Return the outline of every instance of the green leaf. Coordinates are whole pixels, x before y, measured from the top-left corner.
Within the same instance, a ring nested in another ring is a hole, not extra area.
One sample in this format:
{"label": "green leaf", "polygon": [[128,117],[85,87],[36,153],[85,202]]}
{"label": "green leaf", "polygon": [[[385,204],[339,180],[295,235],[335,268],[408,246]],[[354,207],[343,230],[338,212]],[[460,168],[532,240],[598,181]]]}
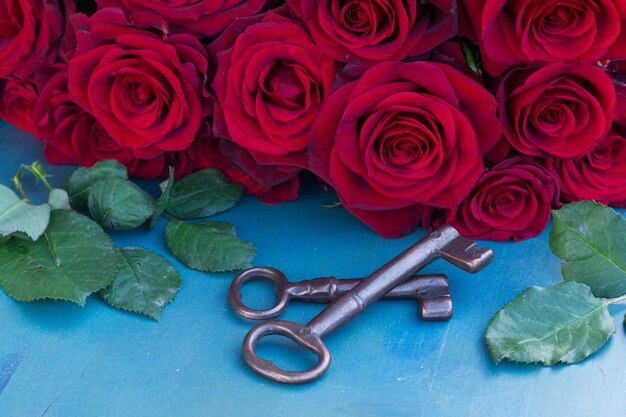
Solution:
{"label": "green leaf", "polygon": [[69,197],[66,191],[62,189],[52,189],[49,195],[48,202],[52,210],[67,210],[71,209],[69,201]]}
{"label": "green leaf", "polygon": [[158,321],[165,306],[174,299],[182,283],[181,276],[171,263],[161,256],[143,247],[127,247],[119,250],[121,255],[119,271],[114,281],[107,287],[99,292],[106,302],[117,308],[146,315]]}
{"label": "green leaf", "polygon": [[37,240],[44,232],[48,225],[50,217],[50,206],[46,204],[34,206],[19,198],[12,190],[0,184],[0,236],[7,236],[16,232],[21,232],[25,233],[33,240]]}
{"label": "green leaf", "polygon": [[89,193],[88,204],[90,214],[93,219],[104,227],[115,230],[127,230],[137,228],[143,224],[153,215],[155,208],[155,202],[152,196],[147,193],[138,186],[129,180],[116,178],[109,180],[102,180],[93,185]]}
{"label": "green leaf", "polygon": [[243,185],[230,182],[225,176],[215,169],[207,169],[190,175],[179,181],[174,182],[170,195],[167,211],[174,216],[181,219],[187,219],[207,217],[230,208],[236,204],[240,199],[244,189]]}
{"label": "green leaf", "polygon": [[538,362],[548,365],[554,365],[558,363],[576,363],[594,353],[601,348],[615,331],[615,324],[608,312],[606,303],[594,297],[589,288],[585,285],[574,282],[566,282],[548,288],[532,287],[525,290],[497,313],[492,319],[485,333],[485,341],[493,361],[497,363],[504,359],[528,363]]}
{"label": "green leaf", "polygon": [[87,211],[88,207],[88,199],[89,191],[94,184],[103,179],[111,179],[115,178],[124,179],[128,178],[126,167],[115,160],[104,160],[97,163],[90,168],[81,167],[71,174],[63,188],[67,191],[70,199],[70,203],[73,209]]}
{"label": "green leaf", "polygon": [[167,223],[165,239],[167,246],[180,261],[189,267],[198,270],[216,272],[244,269],[250,267],[256,248],[253,244],[234,236],[234,230],[230,230],[221,222],[189,223],[177,221],[171,221]]}
{"label": "green leaf", "polygon": [[554,254],[565,261],[562,264],[562,273],[565,280],[584,283],[590,287],[595,296],[606,298],[618,297],[626,293],[626,221],[613,210],[598,203],[587,201],[583,201],[566,205],[559,210],[553,212],[554,220],[549,239],[550,246]]}
{"label": "green leaf", "polygon": [[167,181],[162,184],[162,194],[157,201],[154,212],[151,219],[150,224],[150,228],[153,228],[156,224],[159,218],[163,213],[167,207],[169,201],[171,189],[174,181],[174,168],[170,166],[169,169],[169,177]]}
{"label": "green leaf", "polygon": [[459,39],[462,51],[469,67],[472,71],[479,75],[482,75],[482,65],[478,45],[470,41],[463,39]]}
{"label": "green leaf", "polygon": [[0,284],[9,296],[19,301],[32,301],[45,298],[68,300],[83,305],[88,295],[105,287],[111,283],[117,273],[118,253],[111,239],[96,223],[84,216],[70,210],[55,210],[51,212],[50,223],[44,234],[36,241],[25,240],[14,238],[0,246]]}

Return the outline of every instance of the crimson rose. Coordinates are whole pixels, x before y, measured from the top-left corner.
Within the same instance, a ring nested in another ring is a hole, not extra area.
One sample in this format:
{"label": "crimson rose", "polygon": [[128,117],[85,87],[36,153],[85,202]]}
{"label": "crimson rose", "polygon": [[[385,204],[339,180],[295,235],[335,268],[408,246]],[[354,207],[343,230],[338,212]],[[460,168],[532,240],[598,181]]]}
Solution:
{"label": "crimson rose", "polygon": [[37,134],[37,128],[33,121],[33,111],[38,98],[39,93],[35,83],[29,80],[4,80],[0,79],[0,117],[8,122],[13,124],[30,133]]}
{"label": "crimson rose", "polygon": [[98,120],[69,98],[67,90],[67,75],[65,70],[58,70],[49,80],[41,92],[33,113],[33,120],[45,145],[44,151],[46,158],[50,163],[65,164],[77,164],[90,166],[103,159],[115,159],[127,166],[129,174],[133,176],[152,178],[161,174],[165,167],[165,160],[163,154],[148,160],[139,160],[130,149],[121,147],[107,132]]}
{"label": "crimson rose", "polygon": [[484,65],[487,72],[493,75],[498,75],[510,67],[517,66],[535,61],[548,62],[570,62],[574,61],[593,62],[603,57],[626,57],[626,0],[463,0],[464,7],[473,28],[480,47]]}
{"label": "crimson rose", "polygon": [[273,12],[262,15],[238,20],[223,33],[210,47],[218,60],[218,70],[212,86],[219,100],[215,115],[214,132],[217,136],[228,137],[241,146],[249,150],[255,159],[261,163],[287,164],[306,167],[309,130],[318,114],[321,105],[327,97],[335,72],[334,62],[319,51],[311,39],[304,25]]}
{"label": "crimson rose", "polygon": [[25,79],[41,66],[54,63],[57,58],[64,31],[66,18],[74,9],[73,1],[69,0],[0,0],[0,77],[7,77]]}
{"label": "crimson rose", "polygon": [[502,135],[495,112],[495,100],[483,87],[452,67],[445,64],[424,62],[404,63],[387,62],[376,65],[365,72],[361,78],[342,87],[333,93],[325,104],[311,133],[310,142],[310,169],[336,189],[345,207],[384,237],[398,237],[409,233],[420,224],[422,205],[434,205],[451,208],[457,206],[470,191],[483,170],[482,154],[490,149]]}
{"label": "crimson rose", "polygon": [[504,130],[505,137],[513,147],[523,154],[532,156],[549,155],[564,158],[571,158],[581,156],[591,151],[610,129],[616,100],[615,90],[611,80],[600,68],[587,64],[562,64],[558,63],[540,67],[533,66],[510,71],[500,85],[497,92],[498,111]]}
{"label": "crimson rose", "polygon": [[559,182],[561,190],[561,199],[565,202],[584,200],[592,200],[621,207],[626,207],[626,138],[613,129],[600,143],[595,149],[588,154],[573,160],[551,159],[545,160],[545,165],[555,176]]}
{"label": "crimson rose", "polygon": [[83,15],[73,15],[73,22],[76,28],[77,46],[76,55],[70,60],[68,86],[71,99],[88,111],[96,119],[111,138],[122,148],[130,150],[135,157],[141,159],[152,159],[167,151],[182,150],[188,148],[200,126],[201,121],[210,111],[210,95],[206,87],[207,75],[211,70],[207,52],[195,36],[181,34],[165,37],[156,31],[130,23],[122,11],[116,8],[105,8],[88,18]]}
{"label": "crimson rose", "polygon": [[390,60],[398,61],[405,57],[419,55],[427,52],[442,42],[455,36],[457,31],[457,6],[455,0],[428,0],[424,1],[392,0],[343,1],[337,0],[286,0],[297,16],[303,19],[311,32],[312,36],[323,52],[340,61],[345,62],[369,63]]}
{"label": "crimson rose", "polygon": [[132,13],[147,12],[156,14],[169,24],[181,27],[187,31],[200,35],[210,37],[220,33],[238,17],[250,16],[261,10],[267,0],[135,0],[97,0],[100,7],[120,7]]}
{"label": "crimson rose", "polygon": [[510,238],[516,241],[527,239],[535,236],[542,232],[551,217],[551,209],[559,207],[559,187],[555,178],[544,168],[529,157],[514,157],[506,160],[495,166],[489,171],[484,173],[468,197],[456,208],[446,210],[445,215],[434,220],[425,219],[425,226],[431,227],[446,223],[456,228],[462,235],[477,239],[506,240]]}

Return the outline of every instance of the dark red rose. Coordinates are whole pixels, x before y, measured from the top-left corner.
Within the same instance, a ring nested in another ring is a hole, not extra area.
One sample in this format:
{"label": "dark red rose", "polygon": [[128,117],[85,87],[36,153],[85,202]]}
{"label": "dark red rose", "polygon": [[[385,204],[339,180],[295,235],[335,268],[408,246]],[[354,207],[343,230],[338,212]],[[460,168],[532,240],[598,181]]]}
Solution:
{"label": "dark red rose", "polygon": [[315,41],[324,53],[342,62],[372,63],[388,60],[396,61],[428,52],[437,45],[457,35],[457,5],[455,0],[428,0],[419,2],[404,0],[369,0],[365,1],[355,0],[344,1],[336,0],[286,0],[297,16],[303,19],[307,25]]}
{"label": "dark red rose", "polygon": [[129,22],[121,10],[115,7],[100,10],[88,18],[84,15],[74,15],[72,20],[76,28],[77,50],[69,65],[69,88],[70,98],[94,116],[108,134],[121,148],[130,150],[136,159],[151,159],[169,151],[185,150],[191,144],[203,118],[210,112],[212,105],[206,83],[211,68],[206,50],[194,36],[181,34],[164,37],[149,28],[144,28]]}
{"label": "dark red rose", "polygon": [[266,15],[238,20],[223,33],[210,47],[217,57],[218,69],[212,86],[219,100],[215,114],[214,131],[216,136],[228,137],[241,146],[249,150],[255,159],[264,164],[276,163],[306,167],[308,139],[309,132],[322,104],[328,95],[335,72],[334,61],[322,54],[311,39],[304,25],[269,11]]}
{"label": "dark red rose", "polygon": [[298,174],[302,169],[293,166],[277,165],[261,165],[254,158],[249,151],[228,139],[214,137],[207,127],[194,143],[188,152],[195,165],[195,170],[210,168],[220,169],[231,181],[244,184],[246,194],[252,194],[265,203],[278,203],[296,199],[299,186]]}
{"label": "dark red rose", "polygon": [[484,67],[489,74],[497,75],[511,67],[535,61],[548,62],[570,62],[574,61],[593,62],[604,57],[626,57],[626,0],[463,0],[465,10],[472,24],[481,49]]}
{"label": "dark red rose", "polygon": [[67,90],[67,76],[65,71],[61,70],[53,75],[41,92],[33,113],[33,119],[37,126],[38,131],[45,144],[44,152],[47,160],[51,163],[62,164],[77,164],[90,166],[103,159],[115,159],[127,166],[130,175],[148,178],[156,177],[161,174],[165,166],[164,154],[147,160],[138,159],[130,149],[121,147],[107,132],[98,120],[69,98]]}
{"label": "dark red rose", "polygon": [[605,204],[626,207],[626,137],[612,130],[592,152],[579,158],[571,160],[555,159],[549,159],[545,161],[545,165],[549,171],[553,173],[559,182],[561,190],[561,200],[565,202],[584,200],[594,200]]}
{"label": "dark red rose", "polygon": [[36,135],[38,130],[33,122],[33,112],[39,93],[35,83],[29,80],[22,81],[20,80],[4,80],[0,79],[0,117],[8,122],[13,124],[21,129]]}
{"label": "dark red rose", "polygon": [[504,129],[505,136],[512,146],[523,154],[532,156],[549,155],[564,158],[573,158],[589,153],[607,133],[612,123],[616,97],[615,90],[610,78],[598,67],[588,64],[552,64],[542,67],[531,67],[513,70],[506,76],[498,88],[497,97],[499,115]]}
{"label": "dark red rose", "polygon": [[503,241],[512,238],[515,242],[539,235],[549,222],[552,208],[559,208],[559,186],[553,175],[529,157],[515,157],[502,162],[483,174],[469,196],[456,208],[446,210],[443,216],[432,220],[426,219],[425,224],[428,228],[446,223],[454,227],[463,235],[471,238]]}
{"label": "dark red rose", "polygon": [[149,12],[157,15],[170,25],[181,27],[187,31],[202,36],[211,37],[220,33],[237,18],[254,15],[264,7],[267,0],[143,0],[98,0],[99,7],[120,7],[131,13],[131,17],[139,13]]}
{"label": "dark red rose", "polygon": [[495,99],[482,86],[452,67],[444,64],[424,62],[404,63],[386,62],[372,67],[358,80],[341,87],[328,98],[311,133],[310,144],[310,169],[335,189],[346,208],[384,237],[397,237],[408,234],[419,225],[424,204],[450,208],[456,207],[471,190],[483,170],[482,154],[492,148],[501,136],[501,130],[495,112]]}
{"label": "dark red rose", "polygon": [[67,0],[0,0],[0,77],[27,79],[38,67],[56,62],[62,41],[65,27],[66,17],[74,10],[73,1]]}

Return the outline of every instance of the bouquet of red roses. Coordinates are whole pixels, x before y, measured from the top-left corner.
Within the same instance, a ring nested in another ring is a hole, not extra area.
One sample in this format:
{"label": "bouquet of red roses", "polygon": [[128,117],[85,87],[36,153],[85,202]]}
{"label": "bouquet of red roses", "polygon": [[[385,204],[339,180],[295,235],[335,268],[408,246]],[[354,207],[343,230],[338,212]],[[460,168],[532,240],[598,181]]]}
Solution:
{"label": "bouquet of red roses", "polygon": [[419,227],[450,223],[469,237],[501,240],[530,238],[543,231],[552,209],[567,201],[589,199],[626,208],[626,0],[422,0],[219,0],[0,0],[0,116],[39,137],[45,144],[45,154],[50,163],[76,163],[89,166],[102,159],[115,159],[125,164],[132,176],[161,177],[171,165],[179,178],[201,168],[218,168],[264,202],[275,203],[297,198],[300,171],[309,170],[336,190],[345,208],[384,237],[400,237]]}

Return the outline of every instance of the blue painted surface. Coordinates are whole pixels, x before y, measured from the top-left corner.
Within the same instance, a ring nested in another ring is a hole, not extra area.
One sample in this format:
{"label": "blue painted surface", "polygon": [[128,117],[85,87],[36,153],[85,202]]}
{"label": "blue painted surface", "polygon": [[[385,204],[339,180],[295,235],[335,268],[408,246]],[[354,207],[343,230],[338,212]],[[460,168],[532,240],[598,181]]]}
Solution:
{"label": "blue painted surface", "polygon": [[[85,308],[63,302],[16,303],[0,291],[0,416],[5,417],[141,417],[232,416],[236,417],[361,416],[623,416],[626,408],[626,338],[621,323],[624,307],[611,306],[619,331],[599,353],[579,365],[550,368],[505,363],[493,365],[482,343],[483,332],[493,313],[529,285],[548,285],[560,281],[559,262],[549,252],[546,232],[534,239],[516,244],[486,242],[495,252],[495,261],[479,275],[469,275],[440,260],[424,271],[449,274],[455,310],[454,318],[445,324],[418,321],[416,305],[410,301],[379,302],[325,339],[334,359],[330,371],[319,381],[303,386],[285,386],[267,380],[251,372],[240,359],[240,344],[253,323],[239,319],[230,309],[225,295],[234,274],[204,274],[184,268],[167,253],[163,241],[164,219],[155,229],[113,234],[118,246],[141,244],[164,255],[183,272],[183,285],[176,300],[164,312],[160,323],[111,308],[96,297],[90,297]],[[332,274],[342,277],[366,275],[423,236],[421,231],[400,240],[383,240],[341,209],[323,209],[319,203],[334,201],[312,181],[303,188],[299,201],[271,206],[246,197],[239,206],[215,218],[235,222],[240,236],[256,243],[258,250],[254,264],[277,266],[293,280]],[[21,163],[43,158],[41,144],[28,135],[0,121],[0,181],[5,185]],[[281,364],[296,367],[308,364],[290,345],[274,351],[264,344],[261,351],[271,358],[283,357]],[[305,323],[321,309],[320,305],[292,304],[282,318]],[[71,167],[48,167],[54,185],[61,185]]]}

